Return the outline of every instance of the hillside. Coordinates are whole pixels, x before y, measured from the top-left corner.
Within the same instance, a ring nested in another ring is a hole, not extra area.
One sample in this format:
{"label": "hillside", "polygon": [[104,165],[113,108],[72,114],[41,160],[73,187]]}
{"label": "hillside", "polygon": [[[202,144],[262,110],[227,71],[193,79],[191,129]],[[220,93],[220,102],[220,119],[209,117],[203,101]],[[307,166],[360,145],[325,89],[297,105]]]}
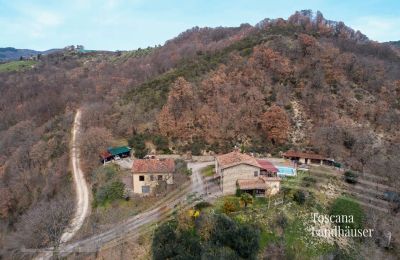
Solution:
{"label": "hillside", "polygon": [[[8,249],[41,247],[52,243],[51,231],[39,223],[47,223],[49,216],[67,208],[72,203],[68,148],[73,112],[78,106],[83,108],[84,171],[88,180],[98,164],[98,152],[112,144],[141,139],[151,148],[155,146],[158,151],[197,154],[213,152],[218,153],[229,151],[236,145],[249,152],[277,154],[290,148],[314,151],[336,159],[354,170],[388,178],[395,189],[400,187],[398,155],[400,151],[400,56],[388,45],[375,42],[339,22],[327,21],[319,12],[315,15],[308,11],[297,12],[288,19],[266,19],[254,26],[245,23],[239,27],[193,28],[160,46],[126,52],[97,52],[87,53],[69,52],[51,53],[22,68],[12,63],[0,64],[8,69],[0,70],[0,190],[2,199],[0,203],[0,244]],[[43,211],[50,204],[52,211]],[[48,237],[36,237],[40,232]]]}
{"label": "hillside", "polygon": [[[115,125],[113,132],[127,136],[139,132],[147,132],[168,137],[177,151],[184,152],[189,148],[196,153],[203,151],[225,152],[236,144],[248,151],[276,153],[289,147],[300,149],[310,149],[341,161],[357,170],[390,177],[393,182],[398,184],[395,155],[399,148],[397,144],[399,139],[398,124],[400,120],[399,80],[400,58],[390,47],[369,40],[359,32],[355,32],[341,23],[327,21],[321,16],[311,17],[305,12],[292,15],[288,20],[267,20],[250,29],[245,37],[213,53],[199,53],[195,59],[185,61],[172,70],[129,90],[122,103],[110,111],[114,119],[110,126]],[[387,165],[383,171],[383,161]]]}

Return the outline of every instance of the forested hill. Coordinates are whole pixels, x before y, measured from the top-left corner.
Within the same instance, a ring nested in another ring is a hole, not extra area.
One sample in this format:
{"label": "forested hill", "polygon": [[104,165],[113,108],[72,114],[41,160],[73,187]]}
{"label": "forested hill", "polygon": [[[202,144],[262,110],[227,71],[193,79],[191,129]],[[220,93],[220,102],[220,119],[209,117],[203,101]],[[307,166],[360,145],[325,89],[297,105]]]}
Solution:
{"label": "forested hill", "polygon": [[393,41],[387,42],[387,43],[396,47],[399,47],[400,49],[400,40],[398,41]]}
{"label": "forested hill", "polygon": [[392,46],[375,42],[339,22],[327,21],[320,13],[314,14],[310,11],[297,12],[288,19],[266,19],[254,26],[243,24],[239,27],[193,28],[162,45],[133,51],[88,53],[69,51],[50,54],[28,64],[24,61],[0,64],[0,213],[2,234],[14,234],[1,242],[8,247],[41,247],[46,239],[36,235],[46,233],[32,228],[31,219],[43,224],[52,212],[41,210],[51,204],[54,210],[63,208],[70,195],[68,164],[68,144],[73,112],[78,106],[84,108],[83,119],[85,140],[90,140],[93,150],[85,152],[84,160],[87,175],[97,160],[99,151],[114,141],[134,137],[143,138],[150,147],[165,151],[200,153],[210,151],[218,153],[228,151],[236,144],[245,150],[262,153],[274,153],[291,148],[315,151],[336,159],[356,170],[389,177],[394,185],[400,185],[398,176],[400,145],[400,56]]}

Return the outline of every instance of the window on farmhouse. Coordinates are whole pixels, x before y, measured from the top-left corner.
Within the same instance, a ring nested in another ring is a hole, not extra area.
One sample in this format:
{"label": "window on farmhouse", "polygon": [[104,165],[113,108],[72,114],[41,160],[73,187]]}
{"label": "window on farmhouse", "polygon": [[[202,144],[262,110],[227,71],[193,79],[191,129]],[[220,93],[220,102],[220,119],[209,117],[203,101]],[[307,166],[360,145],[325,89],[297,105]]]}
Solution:
{"label": "window on farmhouse", "polygon": [[254,171],[254,177],[257,177],[258,175],[258,171]]}
{"label": "window on farmhouse", "polygon": [[158,175],[158,180],[162,180],[162,175]]}
{"label": "window on farmhouse", "polygon": [[140,175],[139,177],[139,181],[144,181],[144,175]]}

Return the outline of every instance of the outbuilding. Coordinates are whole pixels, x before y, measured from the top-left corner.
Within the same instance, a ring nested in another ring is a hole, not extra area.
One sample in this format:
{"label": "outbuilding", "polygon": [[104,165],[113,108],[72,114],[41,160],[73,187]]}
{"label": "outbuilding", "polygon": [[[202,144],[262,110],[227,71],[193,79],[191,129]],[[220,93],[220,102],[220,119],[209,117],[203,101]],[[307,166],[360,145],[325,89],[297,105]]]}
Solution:
{"label": "outbuilding", "polygon": [[281,155],[286,159],[288,159],[297,163],[304,164],[309,164],[322,165],[324,161],[328,159],[323,156],[318,154],[317,154],[309,152],[302,152],[290,150],[286,152]]}
{"label": "outbuilding", "polygon": [[110,147],[105,151],[101,152],[99,156],[102,163],[105,163],[114,159],[121,158],[131,157],[130,156],[131,148],[127,146],[120,146],[118,147]]}

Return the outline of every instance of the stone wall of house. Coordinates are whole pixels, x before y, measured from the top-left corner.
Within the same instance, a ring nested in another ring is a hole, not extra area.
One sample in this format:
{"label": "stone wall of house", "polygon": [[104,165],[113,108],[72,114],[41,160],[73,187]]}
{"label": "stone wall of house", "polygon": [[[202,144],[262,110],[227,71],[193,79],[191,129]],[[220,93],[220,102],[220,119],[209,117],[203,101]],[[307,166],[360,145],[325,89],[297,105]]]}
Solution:
{"label": "stone wall of house", "polygon": [[[146,173],[142,174],[136,173],[138,174],[133,174],[133,179],[132,177],[133,185],[133,192],[137,194],[143,194],[142,189],[143,186],[149,186],[150,188],[150,194],[158,184],[158,176],[161,175],[163,180],[166,180],[167,184],[173,184],[173,174],[169,173],[151,173],[153,174]],[[140,176],[144,176],[144,181],[140,181]],[[151,180],[151,176],[153,176],[153,180]]]}
{"label": "stone wall of house", "polygon": [[[235,166],[227,168],[222,170],[221,173],[223,177],[221,181],[222,183],[222,190],[224,195],[235,194],[236,192],[236,184],[238,179],[247,179],[258,178],[258,177],[260,173],[260,169],[257,167],[245,164],[240,164]],[[255,176],[255,171],[257,174],[257,176]]]}

